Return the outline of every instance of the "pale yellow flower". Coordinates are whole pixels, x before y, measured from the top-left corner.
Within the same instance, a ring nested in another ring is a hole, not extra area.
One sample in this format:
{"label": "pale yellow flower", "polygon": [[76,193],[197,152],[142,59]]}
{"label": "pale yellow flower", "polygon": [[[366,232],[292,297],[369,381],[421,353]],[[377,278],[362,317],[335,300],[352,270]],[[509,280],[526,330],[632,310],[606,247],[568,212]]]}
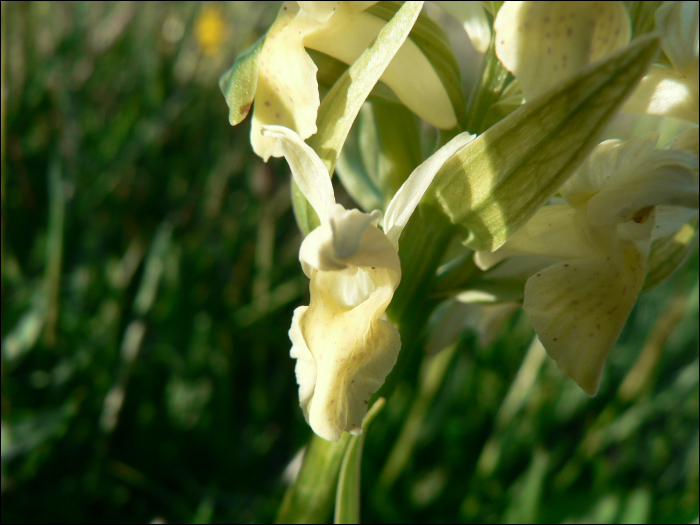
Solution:
{"label": "pale yellow flower", "polygon": [[359,435],[370,396],[380,387],[396,362],[401,345],[399,333],[384,315],[402,276],[397,244],[402,231],[436,173],[451,156],[475,137],[465,133],[457,136],[417,168],[398,191],[387,207],[382,231],[378,226],[382,214],[378,210],[368,214],[355,209],[348,210],[336,203],[329,174],[320,158],[293,130],[279,126],[265,126],[263,130],[267,138],[277,141],[290,166],[295,181],[318,215],[321,224],[304,239],[300,251],[300,259],[304,272],[310,280],[311,303],[295,310],[290,333],[292,344],[291,356],[297,360],[296,369],[300,403],[307,421],[318,436],[337,442],[344,430]]}
{"label": "pale yellow flower", "polygon": [[[566,203],[545,206],[496,252],[478,252],[475,257],[476,264],[485,269],[512,255],[532,255],[552,257],[560,261],[536,273],[526,282],[523,307],[548,354],[557,361],[560,368],[592,396],[598,391],[604,363],[641,291],[647,271],[648,255],[652,237],[670,234],[698,212],[698,157],[694,152],[675,149],[654,150],[658,135],[652,134],[644,138],[634,138],[626,142],[614,140],[602,142],[560,191]],[[689,133],[697,145],[697,129]]]}

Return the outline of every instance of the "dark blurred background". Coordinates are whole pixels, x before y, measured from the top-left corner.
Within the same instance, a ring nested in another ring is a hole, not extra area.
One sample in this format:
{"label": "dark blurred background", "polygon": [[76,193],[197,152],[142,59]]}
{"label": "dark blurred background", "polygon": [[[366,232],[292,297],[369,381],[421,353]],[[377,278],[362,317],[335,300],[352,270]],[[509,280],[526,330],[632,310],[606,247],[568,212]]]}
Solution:
{"label": "dark blurred background", "polygon": [[[299,408],[288,335],[293,308],[308,303],[307,283],[297,261],[300,238],[290,206],[288,167],[278,159],[265,164],[250,151],[248,121],[232,129],[217,79],[273,22],[278,3],[3,2],[2,7],[2,522],[268,522],[274,518],[291,472],[284,470],[311,435]],[[698,516],[698,253],[672,280],[642,297],[610,359],[600,394],[591,401],[530,345],[533,333],[521,311],[506,318],[499,334],[479,346],[478,330],[464,329],[456,347],[409,372],[368,434],[363,465],[363,519],[401,522],[510,521],[689,522]]]}

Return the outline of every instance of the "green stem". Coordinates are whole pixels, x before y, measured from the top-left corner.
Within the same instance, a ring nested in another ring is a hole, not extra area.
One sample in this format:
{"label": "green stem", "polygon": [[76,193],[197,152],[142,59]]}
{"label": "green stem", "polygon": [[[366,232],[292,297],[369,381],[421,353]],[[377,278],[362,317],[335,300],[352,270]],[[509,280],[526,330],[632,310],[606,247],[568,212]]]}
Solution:
{"label": "green stem", "polygon": [[333,501],[336,491],[338,475],[345,452],[350,440],[350,434],[344,432],[338,443],[328,441],[314,434],[306,450],[300,471],[295,482],[289,486],[277,515],[276,523],[321,523],[326,522],[333,508]]}
{"label": "green stem", "polygon": [[491,108],[500,98],[503,91],[512,82],[513,77],[505,68],[496,55],[495,48],[495,41],[492,37],[491,43],[483,58],[482,70],[480,75],[479,82],[474,88],[470,96],[467,106],[467,113],[468,117],[466,130],[471,133],[482,134],[485,130],[484,124]]}

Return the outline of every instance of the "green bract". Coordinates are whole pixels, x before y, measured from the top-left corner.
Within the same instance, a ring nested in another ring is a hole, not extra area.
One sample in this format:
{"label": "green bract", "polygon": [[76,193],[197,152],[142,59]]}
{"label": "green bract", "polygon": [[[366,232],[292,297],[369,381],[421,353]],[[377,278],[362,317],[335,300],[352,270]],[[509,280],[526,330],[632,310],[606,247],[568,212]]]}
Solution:
{"label": "green bract", "polygon": [[433,197],[441,206],[452,222],[464,228],[466,233],[465,244],[478,250],[496,250],[554,194],[597,143],[606,125],[645,72],[658,49],[658,38],[650,36],[641,38],[602,61],[586,68],[567,81],[523,106],[481,135],[447,164],[436,177],[433,187]]}

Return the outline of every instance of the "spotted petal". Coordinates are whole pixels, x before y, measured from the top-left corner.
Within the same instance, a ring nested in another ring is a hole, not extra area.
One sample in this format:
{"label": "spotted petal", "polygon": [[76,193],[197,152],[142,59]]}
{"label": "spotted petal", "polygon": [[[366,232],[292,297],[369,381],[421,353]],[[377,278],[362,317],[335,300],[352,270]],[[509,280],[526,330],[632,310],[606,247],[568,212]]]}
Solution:
{"label": "spotted petal", "polygon": [[590,258],[562,262],[539,272],[527,281],[523,307],[533,327],[549,355],[555,360],[562,371],[574,379],[589,396],[594,396],[598,391],[605,361],[620,333],[641,289],[647,271],[645,251],[633,242],[622,246],[618,255],[611,255],[605,258]]}
{"label": "spotted petal", "polygon": [[629,18],[622,2],[540,2],[529,1],[525,2],[506,2],[498,12],[494,25],[496,36],[496,53],[507,69],[519,79],[526,100],[530,100],[572,75],[585,66],[626,45],[629,41],[631,32]]}

